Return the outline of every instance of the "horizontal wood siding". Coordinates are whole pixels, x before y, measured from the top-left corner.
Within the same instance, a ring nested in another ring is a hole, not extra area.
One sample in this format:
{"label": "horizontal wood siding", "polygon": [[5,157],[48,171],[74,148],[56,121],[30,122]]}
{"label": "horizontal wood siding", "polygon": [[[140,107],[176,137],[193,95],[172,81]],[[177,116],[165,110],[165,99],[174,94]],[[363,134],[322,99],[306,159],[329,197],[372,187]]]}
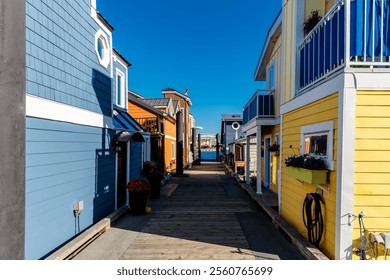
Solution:
{"label": "horizontal wood siding", "polygon": [[128,113],[134,118],[147,118],[156,117],[156,114],[152,113],[149,111],[145,109],[130,101],[128,103]]}
{"label": "horizontal wood siding", "polygon": [[[364,222],[369,231],[384,232],[390,232],[390,159],[390,112],[389,108],[390,102],[390,91],[358,91],[356,101],[355,155],[354,190],[354,213],[356,214],[363,210],[366,214]],[[355,221],[354,225],[353,240],[359,239],[359,224]],[[378,259],[383,259],[383,251],[379,250],[380,255]]]}
{"label": "horizontal wood siding", "polygon": [[80,216],[80,229],[84,230],[114,210],[115,186],[115,155],[110,147],[110,142],[115,133],[110,130],[32,118],[27,118],[26,143],[26,259],[39,259],[66,241],[75,236],[76,232],[75,219],[72,209],[73,202],[83,200],[84,208]]}
{"label": "horizontal wood siding", "polygon": [[[283,142],[281,148],[281,155],[283,159],[290,155],[299,153],[300,147],[301,127],[332,120],[334,121],[334,137],[333,141],[334,145],[333,156],[335,162],[334,166],[337,167],[337,150],[338,116],[338,93],[336,93],[320,100],[283,115]],[[288,175],[284,162],[282,165],[282,180],[281,211],[282,217],[293,226],[307,239],[307,230],[304,225],[303,221],[302,212],[303,203],[307,193],[312,193],[316,191],[316,186],[300,182]],[[330,195],[324,193],[325,206],[323,204],[323,214],[325,222],[325,230],[320,245],[320,249],[330,258],[334,258],[335,252],[335,211],[336,207],[335,203],[336,197],[336,170],[329,172],[330,188]]]}

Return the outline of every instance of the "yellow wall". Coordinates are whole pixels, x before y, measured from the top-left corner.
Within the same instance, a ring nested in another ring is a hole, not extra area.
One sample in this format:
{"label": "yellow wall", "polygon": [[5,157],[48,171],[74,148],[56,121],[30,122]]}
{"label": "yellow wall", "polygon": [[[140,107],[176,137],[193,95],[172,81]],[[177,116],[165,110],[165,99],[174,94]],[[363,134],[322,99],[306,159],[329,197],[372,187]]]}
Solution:
{"label": "yellow wall", "polygon": [[276,38],[276,42],[273,50],[269,60],[267,63],[267,70],[270,65],[271,65],[272,61],[274,62],[275,80],[274,78],[275,89],[274,87],[275,112],[275,116],[278,117],[280,116],[280,92],[281,88],[280,86],[282,81],[281,80],[281,68],[282,70],[281,56],[282,52],[281,51],[282,38],[283,37],[279,36]]}
{"label": "yellow wall", "polygon": [[[365,226],[369,231],[386,232],[390,232],[390,112],[389,108],[390,104],[390,91],[357,91],[356,108],[355,149],[354,195],[354,213],[356,214],[363,210],[366,214],[364,220]],[[353,239],[359,239],[359,224],[355,221],[354,228]],[[378,250],[381,255],[378,259],[383,258],[383,250]]]}
{"label": "yellow wall", "polygon": [[290,0],[290,1],[285,0],[284,9],[283,32],[283,40],[284,46],[282,51],[283,53],[283,61],[284,59],[282,74],[283,72],[283,79],[282,83],[283,87],[283,92],[282,103],[285,103],[293,98],[294,87],[293,74],[295,70],[294,68],[295,56],[295,40],[294,42],[296,28],[294,22],[295,1]]}
{"label": "yellow wall", "polygon": [[[335,162],[334,166],[337,167],[337,148],[338,114],[338,92],[327,97],[315,102],[283,115],[283,130],[282,159],[290,155],[299,153],[300,147],[301,131],[301,127],[332,120],[334,121],[334,145],[333,158]],[[293,226],[307,239],[307,230],[304,225],[303,221],[302,212],[303,203],[307,193],[312,193],[316,191],[316,186],[305,183],[303,184],[297,180],[288,176],[287,169],[283,162],[282,167],[282,183],[281,206],[281,214],[284,219]],[[321,240],[320,247],[321,251],[329,257],[334,259],[335,251],[335,234],[336,184],[336,170],[329,171],[330,185],[330,194],[324,193],[325,206],[323,204],[323,213],[325,224],[325,230]]]}
{"label": "yellow wall", "polygon": [[307,0],[309,1],[305,1],[305,21],[307,20],[313,10],[319,10],[319,12],[321,16],[324,15],[325,0]]}

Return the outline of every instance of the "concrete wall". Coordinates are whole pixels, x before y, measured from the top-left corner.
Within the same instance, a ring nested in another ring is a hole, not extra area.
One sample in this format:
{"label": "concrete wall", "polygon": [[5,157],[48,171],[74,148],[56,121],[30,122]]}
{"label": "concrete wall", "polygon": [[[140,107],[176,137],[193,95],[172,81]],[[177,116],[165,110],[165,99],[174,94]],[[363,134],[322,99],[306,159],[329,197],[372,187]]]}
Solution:
{"label": "concrete wall", "polygon": [[26,64],[25,51],[25,1],[19,0],[0,0],[0,95],[1,99],[0,106],[0,121],[1,125],[0,134],[0,244],[0,259],[24,259],[24,239],[25,215],[24,211],[25,197],[25,80],[25,68]]}

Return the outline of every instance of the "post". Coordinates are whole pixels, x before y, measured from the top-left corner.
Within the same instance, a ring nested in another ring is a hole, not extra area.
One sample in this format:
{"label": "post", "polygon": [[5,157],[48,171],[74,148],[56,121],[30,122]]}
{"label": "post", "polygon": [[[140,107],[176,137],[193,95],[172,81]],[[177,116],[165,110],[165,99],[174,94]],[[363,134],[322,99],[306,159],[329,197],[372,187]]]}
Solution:
{"label": "post", "polygon": [[201,135],[199,132],[198,137],[198,151],[199,165],[201,161]]}
{"label": "post", "polygon": [[0,0],[0,91],[1,95],[0,110],[0,122],[2,126],[0,140],[0,156],[2,163],[0,167],[0,259],[9,259],[13,260],[24,259],[25,235],[25,154],[26,128],[26,59],[26,1],[18,0]]}
{"label": "post", "polygon": [[246,184],[249,185],[250,185],[250,136],[246,136],[246,156],[245,160],[246,160],[245,170],[245,174]]}
{"label": "post", "polygon": [[183,112],[179,111],[176,116],[176,122],[177,120],[176,127],[176,136],[177,140],[176,151],[177,164],[176,169],[176,174],[181,175],[183,175],[183,118],[182,113]]}
{"label": "post", "polygon": [[217,162],[221,161],[219,159],[219,141],[218,137],[219,139],[219,135],[217,132],[216,137],[216,160]]}
{"label": "post", "polygon": [[261,159],[262,161],[261,153],[262,155],[261,146],[262,142],[261,131],[261,126],[257,126],[256,129],[257,129],[256,136],[256,181],[256,193],[258,194],[262,194],[262,183],[261,164]]}

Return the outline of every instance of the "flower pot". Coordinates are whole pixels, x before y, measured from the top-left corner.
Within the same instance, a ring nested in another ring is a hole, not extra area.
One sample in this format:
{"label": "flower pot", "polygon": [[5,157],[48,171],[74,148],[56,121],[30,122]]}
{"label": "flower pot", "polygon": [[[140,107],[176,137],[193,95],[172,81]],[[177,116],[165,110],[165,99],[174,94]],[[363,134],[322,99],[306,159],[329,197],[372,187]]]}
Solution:
{"label": "flower pot", "polygon": [[147,202],[148,192],[144,191],[140,191],[142,192],[129,192],[130,200],[130,211],[132,215],[142,215],[146,214],[146,206]]}
{"label": "flower pot", "polygon": [[298,180],[306,182],[310,184],[326,184],[327,182],[327,176],[328,170],[311,170],[303,168],[300,168],[288,166],[288,175]]}
{"label": "flower pot", "polygon": [[151,197],[152,199],[156,199],[160,198],[161,182],[159,181],[160,182],[152,183],[151,193]]}

